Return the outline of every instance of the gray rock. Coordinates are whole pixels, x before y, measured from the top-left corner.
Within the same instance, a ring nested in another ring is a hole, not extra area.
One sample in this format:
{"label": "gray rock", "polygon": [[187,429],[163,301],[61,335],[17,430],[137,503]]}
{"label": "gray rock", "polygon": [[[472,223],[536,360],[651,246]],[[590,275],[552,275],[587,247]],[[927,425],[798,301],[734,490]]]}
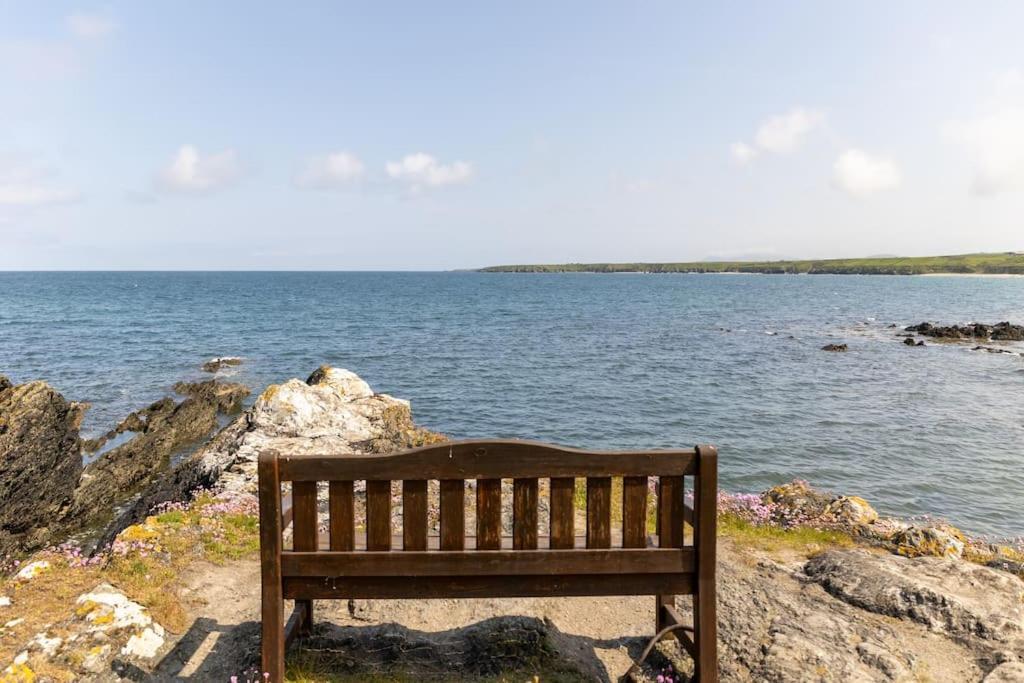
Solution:
{"label": "gray rock", "polygon": [[226,414],[232,414],[239,411],[245,398],[252,392],[242,384],[222,382],[215,380],[207,380],[200,382],[177,382],[173,388],[176,393],[214,404],[219,412]]}
{"label": "gray rock", "polygon": [[807,577],[844,602],[875,613],[916,621],[937,632],[946,633],[965,640],[978,639],[1001,642],[1016,642],[1024,640],[1024,582],[1005,573],[963,561],[930,557],[908,558],[892,555],[880,555],[863,550],[832,550],[809,560],[804,568]]}
{"label": "gray rock", "polygon": [[846,352],[848,349],[848,345],[844,343],[845,344],[839,344],[831,343],[822,347],[822,350],[832,352]]}
{"label": "gray rock", "polygon": [[18,549],[33,549],[49,542],[58,531],[56,522],[72,500],[72,493],[82,471],[80,427],[86,406],[65,400],[63,396],[44,382],[37,381],[15,386],[8,386],[0,391],[0,528],[0,556]]}
{"label": "gray rock", "polygon": [[998,666],[989,673],[984,679],[984,683],[1019,683],[1024,680],[1024,663],[1019,662],[1007,662]]}
{"label": "gray rock", "polygon": [[217,357],[209,360],[202,364],[202,369],[204,372],[215,373],[226,367],[238,366],[243,363],[243,359],[239,357]]}

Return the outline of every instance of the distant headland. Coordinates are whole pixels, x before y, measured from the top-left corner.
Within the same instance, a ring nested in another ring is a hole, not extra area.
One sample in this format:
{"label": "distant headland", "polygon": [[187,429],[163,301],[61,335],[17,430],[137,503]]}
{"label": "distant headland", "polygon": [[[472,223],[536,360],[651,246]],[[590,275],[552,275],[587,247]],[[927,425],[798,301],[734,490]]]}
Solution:
{"label": "distant headland", "polygon": [[582,272],[589,273],[751,273],[774,274],[854,274],[887,275],[966,274],[987,275],[1024,275],[1024,252],[1002,252],[922,257],[884,257],[840,259],[759,261],[722,261],[639,263],[588,263],[505,265],[482,268],[477,272],[552,273]]}

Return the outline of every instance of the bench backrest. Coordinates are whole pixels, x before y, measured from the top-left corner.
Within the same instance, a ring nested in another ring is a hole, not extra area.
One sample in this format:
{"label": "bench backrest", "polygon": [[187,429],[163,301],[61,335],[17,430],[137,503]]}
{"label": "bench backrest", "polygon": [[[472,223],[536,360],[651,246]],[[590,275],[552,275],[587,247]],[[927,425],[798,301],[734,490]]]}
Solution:
{"label": "bench backrest", "polygon": [[[285,598],[501,597],[506,596],[670,594],[694,593],[700,575],[714,576],[717,461],[714,447],[658,451],[582,451],[533,442],[488,440],[447,443],[386,455],[289,456],[265,451],[258,460],[263,581],[281,581]],[[502,480],[512,479],[512,538],[502,536]],[[586,478],[583,535],[576,535],[576,478]],[[401,535],[392,536],[392,482],[401,482]],[[439,535],[429,533],[431,480],[438,480]],[[466,529],[466,480],[475,480],[475,529]],[[355,528],[358,482],[365,482],[365,532]],[[613,524],[613,478],[621,478],[621,524]],[[656,489],[655,535],[648,534],[649,484]],[[538,533],[539,510],[547,509],[547,537]],[[326,517],[322,524],[317,498],[326,487]],[[686,503],[687,481],[692,481],[693,507]],[[286,547],[284,530],[292,522],[291,547]],[[290,503],[281,485],[290,483]],[[539,500],[541,490],[547,490],[546,501]]]}

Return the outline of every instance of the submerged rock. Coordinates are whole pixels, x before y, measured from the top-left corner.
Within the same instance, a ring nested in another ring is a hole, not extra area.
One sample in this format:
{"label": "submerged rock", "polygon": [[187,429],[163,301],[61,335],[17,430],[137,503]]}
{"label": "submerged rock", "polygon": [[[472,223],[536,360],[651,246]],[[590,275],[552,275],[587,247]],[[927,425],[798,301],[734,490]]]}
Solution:
{"label": "submerged rock", "polygon": [[848,345],[844,343],[840,344],[831,343],[822,347],[822,350],[830,352],[846,352],[848,349]]}
{"label": "submerged rock", "polygon": [[203,371],[211,373],[215,373],[225,367],[229,367],[241,365],[243,363],[243,359],[239,357],[218,357],[209,360],[203,363],[202,368]]}
{"label": "submerged rock", "polygon": [[45,382],[35,381],[13,387],[8,380],[6,388],[0,389],[0,515],[0,557],[17,549],[33,549],[49,543],[61,530],[58,521],[72,502],[72,492],[82,472],[81,445],[79,430],[85,409],[84,405],[70,402]]}

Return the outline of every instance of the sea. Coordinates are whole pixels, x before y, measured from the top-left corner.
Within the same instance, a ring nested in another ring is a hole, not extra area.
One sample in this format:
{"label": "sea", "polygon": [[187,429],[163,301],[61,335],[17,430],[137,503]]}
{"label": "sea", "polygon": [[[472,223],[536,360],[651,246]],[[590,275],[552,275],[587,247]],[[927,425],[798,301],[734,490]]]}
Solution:
{"label": "sea", "polygon": [[[1004,539],[1024,534],[1024,344],[1003,344],[1012,354],[975,351],[973,343],[902,344],[902,327],[920,322],[1024,322],[1024,278],[972,277],[692,274],[521,274],[449,272],[0,272],[0,372],[18,383],[43,378],[69,399],[91,403],[83,428],[85,436],[103,434],[128,413],[171,393],[175,381],[207,378],[199,366],[214,356],[241,356],[245,362],[223,375],[259,391],[293,377],[304,378],[322,363],[351,369],[377,390],[410,400],[418,423],[456,438],[495,437],[538,439],[576,447],[655,448],[711,443],[719,446],[722,487],[750,493],[797,478],[835,492],[866,497],[883,515],[941,517],[973,533]],[[845,354],[822,351],[828,343],[848,344]]]}

